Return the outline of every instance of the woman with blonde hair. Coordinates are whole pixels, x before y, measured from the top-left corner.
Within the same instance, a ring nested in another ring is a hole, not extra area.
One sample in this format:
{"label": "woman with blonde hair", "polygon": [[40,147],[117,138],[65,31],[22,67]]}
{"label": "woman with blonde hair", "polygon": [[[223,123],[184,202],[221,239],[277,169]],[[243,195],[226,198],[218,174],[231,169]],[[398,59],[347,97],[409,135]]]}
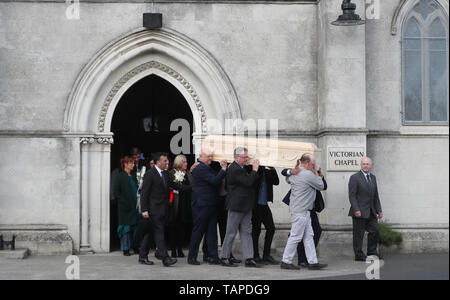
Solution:
{"label": "woman with blonde hair", "polygon": [[185,257],[185,256],[182,250],[185,232],[185,228],[189,228],[189,224],[192,224],[191,193],[192,195],[193,178],[187,167],[188,164],[186,156],[182,155],[178,155],[174,161],[173,168],[169,173],[170,180],[178,184],[178,188],[173,191],[173,197],[171,196],[169,207],[168,230],[168,242],[169,246],[172,251],[172,257]]}

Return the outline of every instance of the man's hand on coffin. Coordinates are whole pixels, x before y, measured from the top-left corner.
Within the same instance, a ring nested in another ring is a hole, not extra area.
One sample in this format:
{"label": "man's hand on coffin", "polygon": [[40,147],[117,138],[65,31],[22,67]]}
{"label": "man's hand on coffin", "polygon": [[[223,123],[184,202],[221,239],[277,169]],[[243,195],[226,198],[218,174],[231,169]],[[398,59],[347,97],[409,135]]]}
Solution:
{"label": "man's hand on coffin", "polygon": [[260,164],[259,160],[258,159],[254,159],[253,162],[253,171],[257,172],[259,168]]}
{"label": "man's hand on coffin", "polygon": [[220,164],[222,168],[222,169],[227,170],[228,165],[226,160],[222,160],[220,163]]}

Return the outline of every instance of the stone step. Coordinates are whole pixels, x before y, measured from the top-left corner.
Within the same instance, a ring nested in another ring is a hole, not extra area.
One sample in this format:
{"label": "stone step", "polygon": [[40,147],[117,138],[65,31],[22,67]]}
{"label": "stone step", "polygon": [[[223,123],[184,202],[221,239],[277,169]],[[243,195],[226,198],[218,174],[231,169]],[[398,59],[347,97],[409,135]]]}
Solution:
{"label": "stone step", "polygon": [[30,249],[18,249],[14,250],[0,250],[0,258],[15,259],[24,259],[28,256],[29,250]]}

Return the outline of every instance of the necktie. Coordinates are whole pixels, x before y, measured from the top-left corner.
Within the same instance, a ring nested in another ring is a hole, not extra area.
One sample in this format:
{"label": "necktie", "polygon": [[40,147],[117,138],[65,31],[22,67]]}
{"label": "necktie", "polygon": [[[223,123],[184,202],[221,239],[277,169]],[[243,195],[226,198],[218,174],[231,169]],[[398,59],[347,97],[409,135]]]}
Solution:
{"label": "necktie", "polygon": [[368,173],[367,175],[367,180],[370,185],[371,182],[370,176]]}
{"label": "necktie", "polygon": [[167,187],[164,175],[164,171],[162,171],[161,174],[161,178],[165,187]]}

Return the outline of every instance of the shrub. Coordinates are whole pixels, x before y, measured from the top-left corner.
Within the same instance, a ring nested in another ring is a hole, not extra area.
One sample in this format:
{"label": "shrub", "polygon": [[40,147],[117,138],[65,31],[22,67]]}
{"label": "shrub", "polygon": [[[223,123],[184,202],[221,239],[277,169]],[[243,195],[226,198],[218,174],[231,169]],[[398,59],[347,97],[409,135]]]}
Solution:
{"label": "shrub", "polygon": [[402,234],[398,232],[393,231],[391,227],[388,224],[384,223],[380,223],[379,226],[379,243],[384,246],[389,247],[393,245],[400,245],[403,241]]}

